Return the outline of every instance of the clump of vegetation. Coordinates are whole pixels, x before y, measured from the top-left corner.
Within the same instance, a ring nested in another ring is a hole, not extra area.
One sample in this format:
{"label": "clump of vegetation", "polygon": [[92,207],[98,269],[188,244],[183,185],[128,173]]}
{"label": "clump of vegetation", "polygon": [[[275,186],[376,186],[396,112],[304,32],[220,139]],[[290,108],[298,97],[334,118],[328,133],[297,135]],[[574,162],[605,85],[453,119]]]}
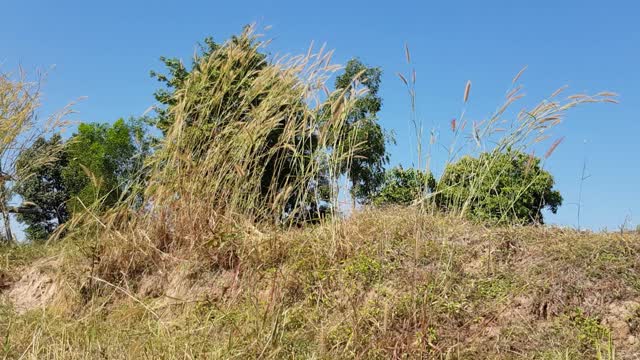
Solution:
{"label": "clump of vegetation", "polygon": [[[143,130],[143,125],[140,119],[131,121],[127,124],[121,119],[111,124],[79,123],[77,132],[65,142],[59,134],[55,134],[48,139],[42,136],[36,139],[30,146],[19,153],[16,162],[17,180],[14,193],[30,204],[34,211],[23,211],[17,215],[17,220],[27,225],[25,232],[28,241],[39,241],[48,239],[58,227],[68,221],[74,213],[81,213],[88,209],[103,211],[113,207],[120,201],[139,189],[134,189],[142,174],[144,160],[150,153],[150,140]],[[38,159],[51,157],[50,161],[34,163],[34,159]],[[93,208],[93,204],[100,204],[99,208]]]}
{"label": "clump of vegetation", "polygon": [[528,155],[521,152],[508,151],[503,153],[494,154],[490,153],[483,153],[478,158],[464,157],[457,162],[448,165],[438,184],[437,204],[445,209],[466,207],[469,215],[477,219],[486,220],[501,223],[543,223],[542,209],[548,208],[554,214],[562,203],[562,197],[559,192],[553,189],[554,181],[552,175],[541,169],[540,160],[532,155]]}
{"label": "clump of vegetation", "polygon": [[39,107],[41,94],[40,90],[41,76],[33,80],[29,80],[24,72],[20,71],[18,74],[0,73],[0,214],[2,218],[4,231],[0,236],[0,242],[13,242],[15,238],[11,229],[10,214],[25,214],[37,211],[31,203],[26,206],[11,206],[17,189],[23,180],[29,178],[37,168],[56,161],[61,150],[59,144],[49,147],[48,151],[40,156],[31,158],[27,167],[23,166],[18,174],[17,164],[21,154],[34,144],[39,137],[51,135],[67,125],[64,117],[71,112],[70,108],[66,108],[62,111],[53,115],[43,122],[37,120],[36,111]]}
{"label": "clump of vegetation", "polygon": [[419,170],[414,168],[404,169],[401,167],[396,167],[386,172],[383,184],[373,199],[373,203],[378,206],[389,205],[410,205],[416,201],[422,199],[428,194],[432,194],[436,187],[436,181],[432,174],[426,174]]}
{"label": "clump of vegetation", "polygon": [[[630,334],[638,334],[633,321],[615,309],[640,297],[640,269],[634,256],[640,250],[638,234],[596,234],[541,227],[519,227],[494,229],[447,216],[426,214],[417,208],[401,207],[360,212],[342,223],[264,232],[248,231],[228,233],[226,241],[235,241],[235,259],[227,266],[221,260],[220,245],[199,247],[197,252],[165,253],[146,267],[142,276],[108,284],[102,274],[90,273],[90,262],[76,253],[83,241],[57,243],[56,247],[37,245],[3,253],[10,265],[0,270],[16,276],[15,282],[21,287],[20,274],[28,265],[54,280],[42,289],[60,282],[58,298],[43,311],[41,307],[15,309],[8,299],[21,293],[3,290],[0,306],[0,334],[5,341],[0,354],[9,358],[21,356],[59,358],[117,357],[212,358],[442,358],[465,359],[488,358],[593,358],[609,349],[609,334],[618,358],[628,358],[638,351],[638,344],[629,339]],[[93,276],[102,290],[87,298],[81,284],[88,284],[87,276]],[[588,260],[606,255],[618,260],[602,264],[596,273]],[[57,268],[42,263],[54,254],[65,259]],[[617,322],[602,321],[613,317]],[[415,222],[425,225],[416,229]]]}

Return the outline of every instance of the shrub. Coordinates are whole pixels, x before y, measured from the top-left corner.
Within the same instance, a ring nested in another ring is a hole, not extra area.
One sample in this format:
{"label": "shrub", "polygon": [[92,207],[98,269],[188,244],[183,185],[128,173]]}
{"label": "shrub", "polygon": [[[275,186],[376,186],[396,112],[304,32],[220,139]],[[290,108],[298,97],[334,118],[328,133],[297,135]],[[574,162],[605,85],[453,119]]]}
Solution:
{"label": "shrub", "polygon": [[400,166],[392,169],[386,172],[384,182],[380,190],[373,200],[374,205],[408,205],[421,197],[427,192],[433,192],[436,182],[432,174],[423,172],[417,169],[410,168],[405,170]]}
{"label": "shrub", "polygon": [[558,191],[553,190],[554,180],[550,173],[540,168],[540,159],[522,152],[509,150],[505,152],[482,153],[477,159],[466,155],[458,161],[447,166],[442,177],[439,182],[436,200],[438,205],[446,210],[451,210],[480,219],[511,223],[543,223],[542,209],[547,208],[554,214],[562,203],[562,197]]}

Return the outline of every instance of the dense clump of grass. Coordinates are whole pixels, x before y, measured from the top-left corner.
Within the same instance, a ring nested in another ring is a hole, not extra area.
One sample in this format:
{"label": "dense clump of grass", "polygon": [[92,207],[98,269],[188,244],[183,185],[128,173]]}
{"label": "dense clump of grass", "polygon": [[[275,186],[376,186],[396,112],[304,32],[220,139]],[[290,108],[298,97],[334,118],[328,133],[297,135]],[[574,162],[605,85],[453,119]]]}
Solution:
{"label": "dense clump of grass", "polygon": [[[18,316],[5,302],[1,307],[0,334],[6,339],[2,354],[8,357],[47,358],[299,358],[370,358],[374,359],[413,358],[469,359],[484,358],[592,358],[609,353],[613,343],[620,358],[632,355],[636,348],[619,326],[634,334],[634,311],[640,310],[640,271],[636,259],[639,241],[636,234],[591,234],[568,230],[529,227],[492,229],[450,217],[428,215],[410,207],[361,212],[339,224],[252,234],[238,234],[236,266],[218,268],[195,256],[176,260],[172,268],[166,258],[162,270],[83,301],[81,296],[63,308],[34,309]],[[415,253],[416,222],[422,223]],[[630,315],[619,315],[614,307],[624,307]]]}
{"label": "dense clump of grass", "polygon": [[325,88],[324,83],[337,67],[329,64],[331,53],[308,54],[303,56],[278,58],[268,62],[257,54],[263,45],[249,30],[227,43],[207,57],[202,59],[185,84],[175,95],[175,105],[169,110],[174,121],[151,165],[150,181],[145,197],[153,203],[150,212],[154,215],[165,213],[168,208],[173,215],[180,215],[181,210],[210,209],[202,217],[239,215],[252,220],[270,219],[281,220],[283,216],[292,217],[306,205],[309,197],[320,196],[312,192],[323,174],[335,180],[338,165],[350,155],[334,151],[347,114],[357,96],[345,97],[344,91],[326,96],[319,93]]}
{"label": "dense clump of grass", "polygon": [[[237,265],[238,234],[259,232],[259,228],[289,225],[317,210],[317,203],[328,202],[331,209],[337,210],[337,181],[342,164],[349,162],[351,153],[338,151],[346,117],[360,93],[355,88],[346,88],[334,93],[327,93],[324,83],[338,67],[330,64],[331,53],[322,52],[267,60],[259,52],[265,45],[249,28],[242,35],[233,38],[207,56],[197,59],[197,64],[181,88],[176,91],[169,112],[172,124],[145,168],[139,184],[133,186],[145,191],[135,191],[107,214],[98,214],[100,198],[93,204],[87,204],[87,211],[65,226],[70,238],[89,238],[89,250],[97,260],[92,267],[92,276],[118,286],[156,270],[164,255],[186,253],[205,257],[223,268]],[[355,152],[362,144],[354,144],[348,148]]]}

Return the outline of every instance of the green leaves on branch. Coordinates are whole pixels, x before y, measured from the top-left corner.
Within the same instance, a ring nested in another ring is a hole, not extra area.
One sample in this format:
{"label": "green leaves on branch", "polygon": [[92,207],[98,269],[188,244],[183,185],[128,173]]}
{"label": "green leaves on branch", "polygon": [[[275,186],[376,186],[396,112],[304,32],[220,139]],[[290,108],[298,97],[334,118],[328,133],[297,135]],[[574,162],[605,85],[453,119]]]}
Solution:
{"label": "green leaves on branch", "polygon": [[128,184],[140,170],[147,145],[136,143],[135,138],[140,136],[140,131],[136,129],[137,125],[127,125],[124,120],[120,119],[111,125],[105,124],[79,124],[78,131],[67,144],[66,150],[69,163],[62,171],[63,178],[71,198],[68,206],[72,212],[79,211],[98,202],[102,203],[101,208],[108,208],[117,203],[127,189]]}

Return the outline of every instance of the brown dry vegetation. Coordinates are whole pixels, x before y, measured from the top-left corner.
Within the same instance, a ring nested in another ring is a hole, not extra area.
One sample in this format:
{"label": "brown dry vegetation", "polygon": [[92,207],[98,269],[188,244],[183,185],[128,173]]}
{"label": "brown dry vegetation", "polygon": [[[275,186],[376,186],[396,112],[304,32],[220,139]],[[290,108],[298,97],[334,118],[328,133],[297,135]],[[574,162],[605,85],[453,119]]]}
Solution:
{"label": "brown dry vegetation", "polygon": [[628,359],[640,351],[640,267],[638,234],[599,234],[544,227],[490,228],[446,217],[423,215],[411,207],[361,212],[346,221],[302,229],[282,230],[241,227],[225,232],[217,240],[196,250],[161,250],[157,241],[137,241],[124,246],[106,246],[97,259],[86,256],[86,244],[66,240],[50,248],[4,248],[2,273],[8,280],[3,287],[0,323],[4,357],[49,358],[421,358],[531,358],[536,359],[613,357]]}

